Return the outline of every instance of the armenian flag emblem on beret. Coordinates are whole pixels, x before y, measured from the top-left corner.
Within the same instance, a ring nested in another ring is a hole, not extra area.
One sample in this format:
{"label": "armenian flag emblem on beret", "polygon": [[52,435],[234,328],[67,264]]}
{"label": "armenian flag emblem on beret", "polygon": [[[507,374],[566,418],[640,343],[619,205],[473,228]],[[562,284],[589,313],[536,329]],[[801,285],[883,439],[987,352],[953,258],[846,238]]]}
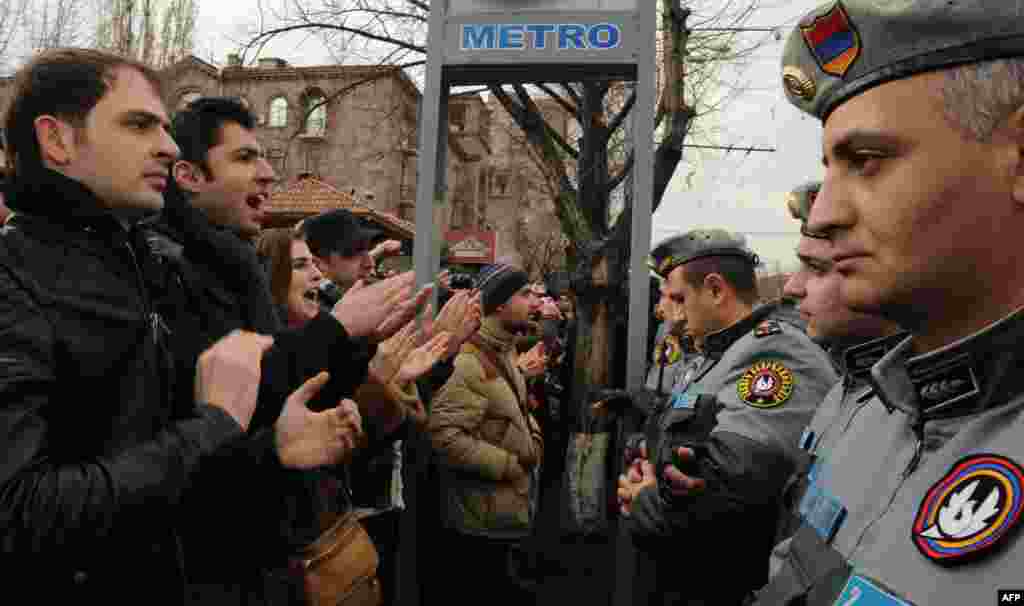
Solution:
{"label": "armenian flag emblem on beret", "polygon": [[841,2],[837,2],[826,14],[800,24],[801,33],[806,44],[824,73],[840,78],[844,77],[861,53],[861,44],[860,37]]}

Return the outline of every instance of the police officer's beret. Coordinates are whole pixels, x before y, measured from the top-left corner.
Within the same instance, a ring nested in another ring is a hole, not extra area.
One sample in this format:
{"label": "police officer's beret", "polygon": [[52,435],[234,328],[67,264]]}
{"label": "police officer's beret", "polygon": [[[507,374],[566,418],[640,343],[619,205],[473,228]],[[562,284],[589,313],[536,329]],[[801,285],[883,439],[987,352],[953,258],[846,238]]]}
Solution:
{"label": "police officer's beret", "polygon": [[965,64],[1024,55],[1024,15],[1019,2],[1007,0],[838,0],[820,6],[802,19],[787,40],[782,61],[782,78],[787,97],[798,108],[824,121],[839,104],[872,87],[915,74]]}
{"label": "police officer's beret", "polygon": [[721,229],[697,229],[678,236],[671,237],[661,242],[653,248],[649,261],[649,267],[662,277],[667,277],[674,268],[696,259],[711,256],[741,256],[756,266],[759,262],[756,254],[748,248],[744,236]]}
{"label": "police officer's beret", "polygon": [[821,181],[812,181],[801,185],[787,194],[786,199],[786,205],[792,217],[805,225],[808,219],[814,200],[821,188]]}

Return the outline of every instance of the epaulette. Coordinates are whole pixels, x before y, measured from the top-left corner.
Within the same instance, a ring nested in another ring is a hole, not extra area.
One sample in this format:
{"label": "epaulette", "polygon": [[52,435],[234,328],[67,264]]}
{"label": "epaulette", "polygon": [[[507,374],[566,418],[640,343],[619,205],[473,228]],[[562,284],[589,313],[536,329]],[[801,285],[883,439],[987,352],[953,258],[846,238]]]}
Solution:
{"label": "epaulette", "polygon": [[782,332],[780,324],[775,320],[768,319],[770,320],[764,320],[755,327],[754,332],[755,337],[761,338],[780,333]]}

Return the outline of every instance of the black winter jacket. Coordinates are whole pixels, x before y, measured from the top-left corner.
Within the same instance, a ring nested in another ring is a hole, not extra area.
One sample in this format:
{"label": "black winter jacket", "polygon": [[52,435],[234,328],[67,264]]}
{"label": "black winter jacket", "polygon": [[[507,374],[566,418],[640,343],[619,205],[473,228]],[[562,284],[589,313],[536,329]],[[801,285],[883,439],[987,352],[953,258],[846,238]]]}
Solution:
{"label": "black winter jacket", "polygon": [[267,286],[267,278],[252,246],[231,232],[212,226],[203,213],[171,194],[159,221],[148,223],[147,239],[170,278],[164,301],[180,376],[189,378],[178,391],[178,401],[191,399],[190,385],[199,353],[236,328],[275,335],[275,343],[264,358],[258,406],[247,435],[221,451],[217,459],[198,474],[187,509],[192,521],[183,538],[189,574],[189,602],[195,604],[282,604],[295,601],[293,580],[287,572],[287,557],[317,537],[321,515],[347,507],[344,500],[321,492],[323,475],[332,471],[289,471],[281,467],[274,447],[273,426],[288,395],[317,372],[327,369],[332,378],[311,405],[315,410],[334,406],[365,380],[367,364],[376,347],[356,346],[333,316],[323,312],[300,330],[283,330]]}
{"label": "black winter jacket", "polygon": [[77,601],[181,603],[183,596],[182,505],[196,472],[217,451],[243,434],[239,425],[222,410],[201,403],[172,401],[174,374],[162,319],[155,310],[147,280],[158,274],[138,231],[124,228],[85,187],[54,172],[46,171],[39,179],[14,184],[8,204],[18,212],[0,232],[0,444],[0,563],[7,593],[28,595],[36,603],[57,603],[71,591]]}

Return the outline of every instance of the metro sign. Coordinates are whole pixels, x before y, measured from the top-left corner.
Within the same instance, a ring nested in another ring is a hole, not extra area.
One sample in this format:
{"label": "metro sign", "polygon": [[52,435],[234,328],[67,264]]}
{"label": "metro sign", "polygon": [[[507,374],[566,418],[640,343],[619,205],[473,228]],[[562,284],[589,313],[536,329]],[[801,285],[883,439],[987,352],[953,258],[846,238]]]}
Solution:
{"label": "metro sign", "polygon": [[601,50],[614,49],[620,46],[623,36],[620,26],[613,23],[584,24],[576,23],[555,24],[549,23],[508,23],[504,24],[488,23],[466,23],[461,25],[461,51],[494,50],[546,50],[556,48],[560,50]]}

